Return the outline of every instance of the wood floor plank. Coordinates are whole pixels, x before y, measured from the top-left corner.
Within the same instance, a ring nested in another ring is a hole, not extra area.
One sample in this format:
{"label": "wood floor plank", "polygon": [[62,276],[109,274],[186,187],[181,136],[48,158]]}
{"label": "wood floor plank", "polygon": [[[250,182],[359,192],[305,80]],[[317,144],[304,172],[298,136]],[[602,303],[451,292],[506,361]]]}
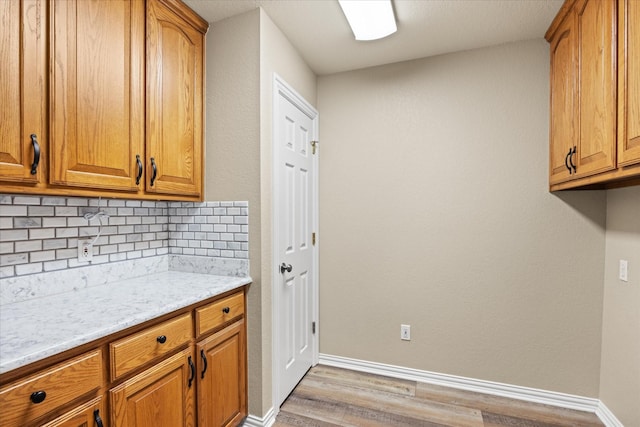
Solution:
{"label": "wood floor plank", "polygon": [[345,408],[346,405],[341,402],[330,402],[315,398],[307,398],[297,393],[293,393],[285,402],[281,408],[289,413],[311,418],[330,423],[335,423],[347,427],[347,425],[344,420]]}
{"label": "wood floor plank", "polygon": [[561,424],[552,424],[515,417],[505,415],[488,413],[489,412],[483,412],[483,420],[486,427],[506,427],[504,426],[513,427],[559,427]]}
{"label": "wood floor plank", "polygon": [[290,426],[305,427],[345,427],[341,424],[335,424],[327,422],[322,421],[314,418],[302,416],[303,415],[289,413],[285,411],[281,411],[278,415],[276,421],[273,425],[273,427],[286,427]]}
{"label": "wood floor plank", "polygon": [[319,365],[310,370],[282,406],[274,426],[289,427],[293,426],[318,427],[527,427],[604,427],[595,414],[571,410],[428,384],[390,378]]}
{"label": "wood floor plank", "polygon": [[360,372],[340,368],[318,365],[308,372],[307,377],[322,380],[337,380],[342,384],[348,385],[354,387],[383,391],[400,395],[415,396],[416,382],[407,380],[397,379],[382,376],[373,374]]}
{"label": "wood floor plank", "polygon": [[402,415],[421,420],[459,427],[484,427],[480,411],[441,403],[422,400],[409,396],[402,396],[375,390],[369,390],[347,386],[335,382],[335,380],[318,381],[312,378],[306,378],[297,386],[295,391],[296,395],[311,398],[315,398],[331,402],[344,402],[348,404],[365,408],[383,411],[391,414]]}
{"label": "wood floor plank", "polygon": [[[524,401],[468,391],[460,390],[454,388],[422,383],[416,383],[416,397],[427,400],[462,406],[477,409],[482,411],[535,421],[544,426],[546,422],[555,425],[589,427],[603,427],[602,423],[595,414]],[[561,425],[556,422],[562,420]]]}

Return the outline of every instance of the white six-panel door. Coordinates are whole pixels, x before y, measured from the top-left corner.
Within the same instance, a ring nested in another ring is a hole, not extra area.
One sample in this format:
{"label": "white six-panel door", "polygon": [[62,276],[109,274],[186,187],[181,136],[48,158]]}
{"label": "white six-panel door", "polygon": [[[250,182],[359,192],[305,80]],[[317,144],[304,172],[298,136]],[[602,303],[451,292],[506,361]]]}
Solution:
{"label": "white six-panel door", "polygon": [[277,77],[274,81],[274,139],[273,143],[274,157],[274,239],[276,247],[274,254],[274,343],[276,403],[279,407],[317,358],[317,347],[311,324],[316,320],[317,290],[316,255],[312,237],[316,223],[316,199],[317,159],[312,142],[317,139],[317,112]]}

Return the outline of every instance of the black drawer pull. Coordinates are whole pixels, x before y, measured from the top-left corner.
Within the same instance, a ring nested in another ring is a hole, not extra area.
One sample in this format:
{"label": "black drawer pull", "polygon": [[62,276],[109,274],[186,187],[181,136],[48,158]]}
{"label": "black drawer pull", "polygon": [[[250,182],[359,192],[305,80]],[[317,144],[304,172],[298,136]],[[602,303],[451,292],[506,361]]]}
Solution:
{"label": "black drawer pull", "polygon": [[196,374],[195,370],[195,366],[192,360],[191,356],[188,357],[188,362],[190,369],[190,376],[188,380],[188,387],[190,388],[192,384]]}
{"label": "black drawer pull", "polygon": [[140,155],[136,155],[136,160],[138,171],[136,177],[136,185],[139,185],[143,172],[143,165],[140,158]]}
{"label": "black drawer pull", "polygon": [[97,427],[104,427],[103,422],[99,414],[99,410],[97,409],[96,409],[93,414],[94,415],[94,419]]}
{"label": "black drawer pull", "polygon": [[574,146],[572,150],[570,152],[569,158],[569,162],[571,166],[573,169],[573,173],[577,173],[577,169],[576,166],[573,161],[573,156],[576,155],[576,146]]}
{"label": "black drawer pull", "polygon": [[229,307],[225,307],[222,309],[223,313],[228,314],[230,313],[230,309]]}
{"label": "black drawer pull", "polygon": [[38,392],[33,392],[30,397],[30,399],[34,404],[38,404],[43,402],[45,400],[46,396],[46,392],[44,391],[36,391]]}
{"label": "black drawer pull", "polygon": [[162,335],[157,337],[157,342],[161,344],[163,344],[167,341],[167,337],[164,335]]}
{"label": "black drawer pull", "polygon": [[150,185],[152,188],[154,184],[157,177],[157,166],[154,158],[152,157],[151,156],[150,160],[152,168],[152,175],[150,181]]}
{"label": "black drawer pull", "polygon": [[203,361],[203,369],[201,373],[201,379],[204,379],[205,374],[207,370],[208,364],[204,350],[201,350],[201,357]]}
{"label": "black drawer pull", "polygon": [[37,172],[37,168],[39,164],[40,158],[40,147],[37,141],[37,137],[36,134],[31,134],[30,137],[32,142],[34,153],[33,163],[32,164],[30,173],[32,174],[30,175],[35,175]]}

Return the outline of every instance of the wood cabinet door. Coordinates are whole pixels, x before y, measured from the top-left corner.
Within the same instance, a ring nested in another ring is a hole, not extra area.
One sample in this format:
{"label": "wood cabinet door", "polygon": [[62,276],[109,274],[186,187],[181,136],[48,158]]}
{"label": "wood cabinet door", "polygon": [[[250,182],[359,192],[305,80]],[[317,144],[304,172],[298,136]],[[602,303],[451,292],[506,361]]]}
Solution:
{"label": "wood cabinet door", "polygon": [[193,362],[192,349],[188,348],[175,355],[170,357],[118,386],[110,390],[111,414],[111,427],[194,427],[195,423],[194,405],[195,369],[191,369]]}
{"label": "wood cabinet door", "polygon": [[577,168],[576,177],[584,177],[616,168],[616,118],[617,111],[616,96],[617,90],[616,53],[616,2],[607,0],[581,0],[575,4],[577,17],[579,116],[579,132],[577,152],[574,158]]}
{"label": "wood cabinet door", "polygon": [[622,0],[619,3],[618,24],[618,60],[619,92],[618,161],[618,166],[626,166],[640,162],[640,1]]}
{"label": "wood cabinet door", "polygon": [[177,11],[175,5],[171,7],[163,2],[156,0],[150,0],[147,5],[147,132],[146,140],[147,158],[147,169],[146,192],[200,196],[202,184],[203,96],[203,77],[204,35]]}
{"label": "wood cabinet door", "polygon": [[136,178],[138,171],[136,155],[144,159],[144,37],[145,19],[144,2],[137,0],[108,0],[90,1],[77,0],[52,2],[52,41],[50,132],[51,169],[49,182],[60,185],[104,189],[137,191]]}
{"label": "wood cabinet door", "polygon": [[570,11],[556,32],[555,36],[550,45],[551,60],[550,81],[551,88],[550,111],[550,154],[549,181],[551,185],[566,181],[572,178],[569,161],[570,152],[577,143],[577,132],[575,120],[577,116],[576,101],[576,85],[575,74],[576,54],[575,31],[575,15]]}
{"label": "wood cabinet door", "polygon": [[[14,0],[0,2],[0,62],[2,66],[0,77],[0,181],[34,184],[42,182],[47,138],[46,129],[46,100],[47,88],[46,74],[48,57],[47,52],[46,2],[42,0]],[[32,172],[32,166],[36,157],[36,146],[31,137],[32,133],[39,146],[40,162]]]}
{"label": "wood cabinet door", "polygon": [[198,369],[198,427],[236,426],[247,416],[246,358],[245,324],[243,318],[224,329],[199,343],[197,347]]}
{"label": "wood cabinet door", "polygon": [[63,415],[48,423],[41,426],[43,427],[102,427],[106,424],[104,420],[106,415],[104,411],[104,404],[101,396],[85,404],[79,406],[69,411]]}

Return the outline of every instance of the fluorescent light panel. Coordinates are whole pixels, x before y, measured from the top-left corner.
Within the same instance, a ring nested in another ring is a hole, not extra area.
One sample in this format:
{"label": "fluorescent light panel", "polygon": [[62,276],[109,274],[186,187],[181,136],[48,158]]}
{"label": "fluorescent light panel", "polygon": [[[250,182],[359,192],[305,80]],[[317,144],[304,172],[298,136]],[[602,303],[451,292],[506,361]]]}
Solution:
{"label": "fluorescent light panel", "polygon": [[397,27],[391,3],[391,0],[338,0],[341,7],[353,31],[356,40],[366,41],[379,39],[390,35],[397,31]]}

